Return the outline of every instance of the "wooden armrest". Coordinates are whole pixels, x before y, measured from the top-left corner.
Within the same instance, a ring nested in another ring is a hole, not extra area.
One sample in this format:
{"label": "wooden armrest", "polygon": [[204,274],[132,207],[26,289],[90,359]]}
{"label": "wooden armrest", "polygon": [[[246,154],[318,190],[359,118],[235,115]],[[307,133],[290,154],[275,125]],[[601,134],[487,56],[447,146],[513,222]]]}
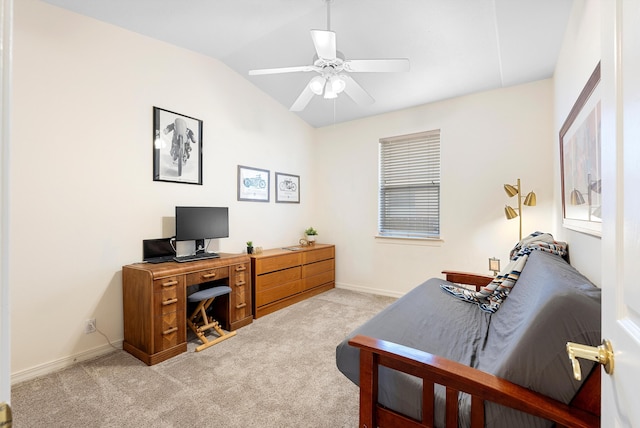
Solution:
{"label": "wooden armrest", "polygon": [[494,278],[493,276],[485,275],[481,275],[472,273],[456,271],[445,270],[441,272],[445,275],[445,279],[450,282],[461,284],[466,284],[475,286],[476,290],[478,290],[482,287],[488,285]]}
{"label": "wooden armrest", "polygon": [[[349,344],[360,349],[360,426],[382,426],[393,421],[402,420],[404,426],[430,426],[433,420],[433,383],[447,386],[446,412],[447,416],[446,426],[457,426],[458,392],[465,392],[471,395],[471,427],[484,427],[484,400],[489,401],[553,421],[563,426],[592,428],[600,426],[600,418],[594,414],[575,408],[506,380],[459,363],[412,348],[365,336],[358,335],[350,340]],[[419,377],[423,379],[423,420],[421,424],[377,404],[378,390],[377,377],[378,364]]]}

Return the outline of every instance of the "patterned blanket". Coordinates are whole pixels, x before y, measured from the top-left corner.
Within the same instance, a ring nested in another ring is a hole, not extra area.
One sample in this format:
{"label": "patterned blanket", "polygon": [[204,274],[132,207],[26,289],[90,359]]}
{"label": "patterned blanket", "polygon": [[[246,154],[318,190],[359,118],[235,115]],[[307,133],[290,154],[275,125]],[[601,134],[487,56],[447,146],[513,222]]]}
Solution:
{"label": "patterned blanket", "polygon": [[481,310],[492,313],[496,312],[517,281],[530,253],[535,250],[543,251],[562,256],[566,255],[567,244],[564,242],[559,242],[554,240],[551,234],[539,232],[534,232],[516,244],[510,253],[510,261],[500,274],[489,284],[483,287],[478,291],[469,290],[463,287],[446,284],[442,284],[441,288],[453,296],[470,303],[478,304]]}

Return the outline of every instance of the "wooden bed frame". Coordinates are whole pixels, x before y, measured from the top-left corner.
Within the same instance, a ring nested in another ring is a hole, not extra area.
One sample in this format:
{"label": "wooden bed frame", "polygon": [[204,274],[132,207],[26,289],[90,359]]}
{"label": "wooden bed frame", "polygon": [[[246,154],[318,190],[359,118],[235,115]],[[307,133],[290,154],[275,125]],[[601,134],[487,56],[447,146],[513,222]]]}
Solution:
{"label": "wooden bed frame", "polygon": [[[570,404],[568,405],[503,379],[456,362],[408,347],[369,337],[358,335],[349,341],[350,345],[360,349],[360,428],[393,427],[432,427],[434,423],[434,384],[446,386],[446,428],[458,427],[458,393],[463,392],[471,395],[471,428],[484,428],[484,402],[489,401],[555,422],[557,427],[575,427],[594,428],[600,426],[600,367],[596,365]],[[421,378],[423,382],[422,403],[422,421],[418,421],[384,407],[378,403],[378,369],[382,365]],[[493,277],[453,271],[443,271],[448,281],[475,286],[477,290],[491,281]]]}

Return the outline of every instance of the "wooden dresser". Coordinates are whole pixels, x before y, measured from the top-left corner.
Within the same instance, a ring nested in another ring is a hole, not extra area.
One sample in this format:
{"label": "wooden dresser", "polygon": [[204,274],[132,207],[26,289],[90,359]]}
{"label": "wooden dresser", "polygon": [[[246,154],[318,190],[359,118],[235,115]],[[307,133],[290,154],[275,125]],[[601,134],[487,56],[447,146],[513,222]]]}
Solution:
{"label": "wooden dresser", "polygon": [[335,246],[326,244],[314,244],[316,245],[301,247],[297,246],[266,250],[259,254],[251,254],[252,278],[253,315],[256,319],[260,317],[335,287]]}
{"label": "wooden dresser", "polygon": [[213,306],[214,316],[225,330],[234,330],[251,323],[253,318],[251,299],[251,265],[247,255],[221,254],[220,258],[187,262],[183,263],[171,262],[157,264],[139,263],[124,266],[122,273],[123,277],[124,349],[148,365],[153,365],[186,351],[187,347],[186,339],[187,295],[209,286],[226,285],[232,288],[231,293],[217,298]]}

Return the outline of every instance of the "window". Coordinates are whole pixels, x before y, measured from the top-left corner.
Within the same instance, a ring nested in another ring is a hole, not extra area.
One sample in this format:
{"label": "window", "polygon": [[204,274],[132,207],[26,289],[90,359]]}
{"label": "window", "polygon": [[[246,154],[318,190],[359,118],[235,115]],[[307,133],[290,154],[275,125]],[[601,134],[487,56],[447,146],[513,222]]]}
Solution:
{"label": "window", "polygon": [[380,144],[379,223],[379,235],[385,237],[414,238],[440,238],[439,208],[440,202],[440,129],[420,133],[381,139]]}

